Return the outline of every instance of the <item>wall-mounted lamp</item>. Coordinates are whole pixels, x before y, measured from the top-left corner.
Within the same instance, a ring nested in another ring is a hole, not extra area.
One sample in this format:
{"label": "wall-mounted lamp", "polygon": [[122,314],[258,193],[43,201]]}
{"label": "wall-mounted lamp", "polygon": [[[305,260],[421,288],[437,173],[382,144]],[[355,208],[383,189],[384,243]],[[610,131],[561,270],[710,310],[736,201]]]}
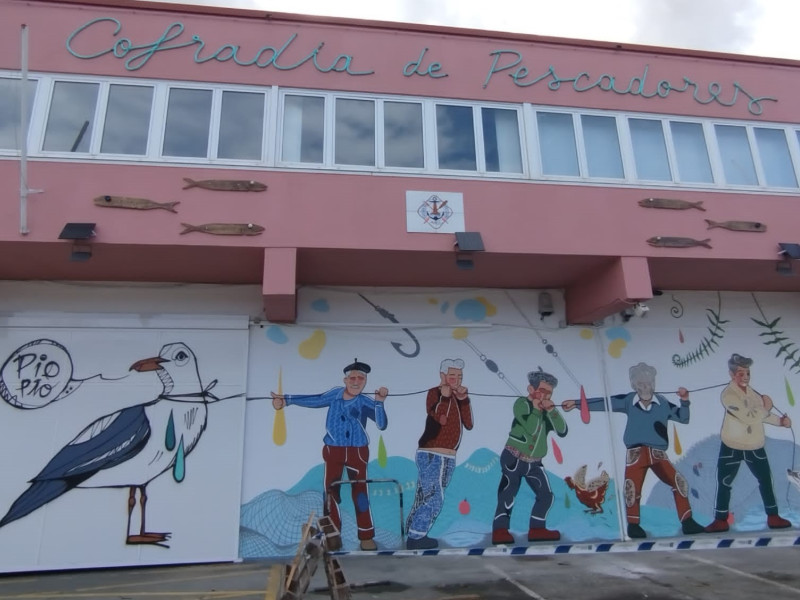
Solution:
{"label": "wall-mounted lamp", "polygon": [[94,223],[67,223],[60,233],[59,239],[73,240],[70,261],[83,262],[89,260],[92,255],[92,248],[88,241],[90,238],[94,237],[96,224]]}
{"label": "wall-mounted lamp", "polygon": [[792,243],[778,243],[779,249],[778,254],[780,258],[776,264],[776,272],[785,276],[790,276],[794,274],[792,260],[800,259],[800,244]]}
{"label": "wall-mounted lamp", "polygon": [[474,261],[470,255],[475,252],[480,252],[485,251],[485,249],[480,232],[455,232],[456,240],[454,245],[456,249],[456,264],[459,269],[466,270],[470,270],[474,269]]}
{"label": "wall-mounted lamp", "polygon": [[542,320],[546,317],[552,315],[554,311],[552,296],[549,292],[544,291],[539,293],[538,300],[538,311],[540,315]]}

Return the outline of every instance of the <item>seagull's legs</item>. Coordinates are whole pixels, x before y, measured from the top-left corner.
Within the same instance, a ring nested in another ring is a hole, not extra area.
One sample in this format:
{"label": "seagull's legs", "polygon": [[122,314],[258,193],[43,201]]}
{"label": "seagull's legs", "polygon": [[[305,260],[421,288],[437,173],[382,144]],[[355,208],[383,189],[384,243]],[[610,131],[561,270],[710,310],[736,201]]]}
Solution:
{"label": "seagull's legs", "polygon": [[128,534],[126,544],[152,544],[167,547],[163,542],[169,539],[171,535],[170,533],[165,533],[147,532],[145,521],[147,497],[146,490],[146,485],[138,486],[140,493],[140,531],[138,535],[131,535],[130,530],[130,526],[131,514],[136,503],[135,496],[136,487],[131,485],[128,504],[129,508],[128,513]]}

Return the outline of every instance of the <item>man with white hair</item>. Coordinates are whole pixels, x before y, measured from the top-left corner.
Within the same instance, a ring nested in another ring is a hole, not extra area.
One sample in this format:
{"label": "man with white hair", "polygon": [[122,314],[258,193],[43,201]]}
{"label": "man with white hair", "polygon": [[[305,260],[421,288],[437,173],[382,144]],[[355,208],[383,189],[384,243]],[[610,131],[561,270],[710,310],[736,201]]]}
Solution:
{"label": "man with white hair", "polygon": [[[662,395],[655,392],[656,369],[642,362],[629,368],[630,381],[633,392],[615,395],[610,398],[611,411],[627,414],[627,421],[623,436],[626,452],[624,495],[626,505],[627,533],[630,538],[646,538],[646,533],[640,524],[640,504],[643,483],[648,470],[652,470],[658,478],[671,488],[683,534],[701,534],[705,530],[693,518],[688,496],[688,483],[681,473],[677,471],[667,455],[668,444],[668,420],[684,424],[689,423],[690,413],[689,391],[681,386],[677,391],[680,401],[679,405],[672,404]],[[587,399],[590,411],[605,411],[604,397]],[[565,411],[572,410],[577,404],[575,400],[568,400],[561,404]]]}
{"label": "man with white hair", "polygon": [[455,456],[460,442],[463,429],[471,430],[473,426],[473,417],[467,388],[462,385],[464,361],[458,358],[442,360],[440,367],[440,384],[428,391],[426,402],[426,422],[416,455],[416,463],[419,473],[414,502],[407,520],[407,549],[432,549],[438,547],[438,541],[427,535],[443,506],[445,489],[451,480],[455,467]]}
{"label": "man with white hair", "polygon": [[780,416],[772,412],[773,402],[769,396],[758,393],[750,385],[752,359],[735,353],[728,360],[728,369],[731,382],[721,393],[721,402],[725,410],[720,436],[721,440],[717,468],[717,489],[715,505],[715,520],[705,528],[708,533],[720,533],[728,530],[729,505],[733,483],[743,461],[758,481],[759,490],[767,517],[767,526],[773,530],[791,527],[792,523],[778,514],[777,502],[773,487],[772,474],[765,448],[766,438],[764,424],[789,428],[792,422],[788,415]]}

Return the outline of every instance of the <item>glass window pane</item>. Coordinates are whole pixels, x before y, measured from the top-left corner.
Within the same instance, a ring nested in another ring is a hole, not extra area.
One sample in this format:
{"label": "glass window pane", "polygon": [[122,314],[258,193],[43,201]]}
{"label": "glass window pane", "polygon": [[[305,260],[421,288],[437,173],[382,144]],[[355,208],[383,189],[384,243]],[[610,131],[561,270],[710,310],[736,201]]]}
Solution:
{"label": "glass window pane", "polygon": [[537,112],[537,121],[539,132],[539,142],[543,173],[550,175],[567,175],[576,176],[580,174],[575,140],[573,120],[571,114],[557,113]]}
{"label": "glass window pane", "polygon": [[[20,110],[21,104],[20,93],[22,89],[21,79],[0,78],[0,149],[20,150],[20,141],[21,119]],[[30,123],[31,112],[37,85],[36,81],[29,80],[26,93],[27,122]]]}
{"label": "glass window pane", "polygon": [[713,183],[713,179],[702,125],[697,123],[671,121],[670,128],[674,145],[677,165],[680,181],[685,182],[700,182]]}
{"label": "glass window pane", "polygon": [[507,172],[522,173],[522,163],[517,111],[505,109],[482,108],[482,119],[485,158],[487,172]]}
{"label": "glass window pane", "polygon": [[437,148],[439,165],[440,169],[477,170],[473,113],[472,107],[466,106],[436,105]]}
{"label": "glass window pane", "polygon": [[211,110],[212,94],[211,90],[172,88],[169,93],[166,122],[163,146],[163,154],[170,156],[199,157],[207,157]]}
{"label": "glass window pane", "polygon": [[582,115],[581,120],[589,177],[624,178],[624,173],[620,150],[616,121],[614,117]]}
{"label": "glass window pane", "polygon": [[384,150],[385,162],[386,166],[417,168],[424,168],[423,147],[422,108],[420,103],[388,102],[384,102]]}
{"label": "glass window pane", "polygon": [[318,97],[287,95],[284,101],[284,114],[282,152],[282,160],[289,162],[323,163],[324,121],[324,98]]}
{"label": "glass window pane", "polygon": [[100,153],[145,155],[147,151],[147,143],[152,105],[153,88],[148,86],[114,85],[110,86]]}
{"label": "glass window pane", "polygon": [[43,150],[50,151],[88,152],[92,133],[99,84],[68,82],[55,82],[45,135]]}
{"label": "glass window pane", "polygon": [[795,175],[786,137],[783,129],[763,128],[756,127],[754,131],[761,162],[767,185],[782,187],[798,187],[798,183]]}
{"label": "glass window pane", "polygon": [[262,144],[264,124],[264,114],[265,96],[261,93],[223,91],[222,98],[220,125],[217,156],[221,158],[260,160],[262,155]]}
{"label": "glass window pane", "polygon": [[632,119],[628,121],[630,130],[638,180],[670,181],[672,179],[662,124],[660,120],[646,119]]}
{"label": "glass window pane", "polygon": [[751,185],[758,185],[752,154],[745,127],[739,126],[715,125],[715,131],[722,160],[726,182],[730,184]]}
{"label": "glass window pane", "polygon": [[335,122],[334,126],[335,154],[335,163],[341,164],[375,166],[375,105],[373,101],[363,100],[337,99],[335,105]]}

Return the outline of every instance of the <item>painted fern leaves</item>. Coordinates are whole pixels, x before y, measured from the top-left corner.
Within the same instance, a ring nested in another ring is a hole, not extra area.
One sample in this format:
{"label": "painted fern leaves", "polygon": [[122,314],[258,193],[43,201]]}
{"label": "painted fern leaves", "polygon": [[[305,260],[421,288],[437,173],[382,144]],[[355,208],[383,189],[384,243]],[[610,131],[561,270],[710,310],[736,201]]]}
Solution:
{"label": "painted fern leaves", "polygon": [[707,327],[708,334],[702,338],[696,349],[682,357],[678,354],[673,355],[672,360],[673,365],[682,368],[694,363],[716,351],[720,341],[724,336],[725,331],[723,325],[730,321],[721,319],[720,312],[707,308],[706,311],[706,317],[709,323]]}
{"label": "painted fern leaves", "polygon": [[768,346],[777,346],[776,358],[783,357],[783,365],[796,373],[800,373],[800,350],[790,338],[784,334],[784,331],[777,329],[781,317],[778,317],[771,321],[768,320],[757,300],[753,294],[753,299],[761,315],[762,320],[750,317],[754,323],[765,330],[758,335],[764,339],[763,343]]}

